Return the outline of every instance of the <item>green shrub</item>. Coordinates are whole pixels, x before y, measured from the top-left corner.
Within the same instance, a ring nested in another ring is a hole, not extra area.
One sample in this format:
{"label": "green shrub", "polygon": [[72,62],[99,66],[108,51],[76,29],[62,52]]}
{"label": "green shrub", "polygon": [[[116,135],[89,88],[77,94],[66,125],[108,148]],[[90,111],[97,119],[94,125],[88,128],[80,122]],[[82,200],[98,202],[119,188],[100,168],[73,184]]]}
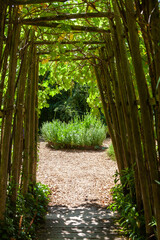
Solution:
{"label": "green shrub", "polygon": [[68,147],[74,148],[75,147],[98,146],[102,145],[103,142],[106,136],[106,127],[102,124],[100,120],[90,114],[88,114],[84,116],[83,120],[80,120],[80,118],[76,117],[71,121],[67,124],[67,123],[56,120],[52,122],[47,122],[43,124],[41,129],[42,137],[48,142],[55,147],[59,148]]}
{"label": "green shrub", "polygon": [[[4,223],[0,222],[0,234],[1,238],[0,239],[6,240],[10,239],[23,240],[29,240],[33,239],[36,235],[36,229],[39,223],[43,220],[46,213],[49,200],[49,196],[50,192],[48,188],[44,185],[40,183],[37,183],[34,187],[30,187],[29,191],[24,197],[19,190],[16,205],[16,213],[13,207],[9,197],[7,199],[7,207],[5,219]],[[8,196],[10,196],[12,187],[10,186],[9,185],[8,192]]]}
{"label": "green shrub", "polygon": [[[67,90],[63,89],[57,94],[52,97],[53,96],[48,96],[47,102],[48,106],[49,107],[44,107],[41,111],[41,113],[39,119],[39,126],[41,127],[44,122],[49,121],[49,123],[53,119],[59,119],[60,121],[64,121],[68,123],[70,121],[77,115],[81,118],[84,114],[90,111],[90,108],[87,102],[87,99],[89,95],[88,90],[89,90],[89,86],[85,84],[86,85],[82,85],[74,81],[74,85],[71,92],[71,89]],[[57,86],[56,83],[54,86],[50,86],[51,91],[56,90]],[[40,76],[41,80],[45,82],[47,80],[43,77],[45,76]],[[49,78],[49,72],[48,74],[48,80]]]}
{"label": "green shrub", "polygon": [[109,157],[113,160],[116,160],[115,153],[112,142],[107,150],[107,153]]}
{"label": "green shrub", "polygon": [[[144,211],[138,212],[137,207],[135,203],[135,196],[131,195],[131,193],[129,187],[132,188],[132,192],[135,194],[134,180],[133,175],[133,171],[127,169],[122,171],[121,182],[120,182],[120,176],[118,172],[116,172],[115,177],[115,184],[116,184],[112,189],[113,203],[108,207],[112,210],[118,212],[120,216],[118,220],[119,224],[122,229],[121,231],[131,239],[136,240],[145,240],[145,228]],[[122,183],[120,183],[123,182],[123,186]]]}

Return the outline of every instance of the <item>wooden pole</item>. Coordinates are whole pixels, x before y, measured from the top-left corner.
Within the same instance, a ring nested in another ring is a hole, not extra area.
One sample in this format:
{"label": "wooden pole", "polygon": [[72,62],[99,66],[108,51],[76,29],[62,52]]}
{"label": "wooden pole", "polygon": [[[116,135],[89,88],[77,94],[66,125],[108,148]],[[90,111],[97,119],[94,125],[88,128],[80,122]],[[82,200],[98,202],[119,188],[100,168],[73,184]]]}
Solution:
{"label": "wooden pole", "polygon": [[[7,181],[8,166],[9,150],[9,144],[11,135],[12,119],[14,99],[15,87],[16,68],[17,66],[17,54],[19,41],[20,33],[20,25],[19,25],[15,23],[13,27],[12,43],[11,48],[10,60],[9,71],[9,75],[7,93],[7,99],[5,112],[6,112],[5,120],[2,146],[1,155],[0,177],[0,220],[4,221],[4,215],[6,207],[6,201]],[[17,14],[16,12],[15,15],[15,19],[16,21]]]}

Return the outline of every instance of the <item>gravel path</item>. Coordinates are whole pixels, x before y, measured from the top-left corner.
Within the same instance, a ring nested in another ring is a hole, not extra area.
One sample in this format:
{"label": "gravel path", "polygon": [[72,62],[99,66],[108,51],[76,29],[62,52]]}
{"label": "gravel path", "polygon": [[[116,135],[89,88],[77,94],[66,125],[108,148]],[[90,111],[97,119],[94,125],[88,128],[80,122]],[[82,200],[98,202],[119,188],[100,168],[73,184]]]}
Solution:
{"label": "gravel path", "polygon": [[[110,190],[114,184],[113,176],[117,168],[116,162],[109,159],[105,150],[56,150],[49,148],[45,142],[40,142],[38,174],[37,175],[38,181],[48,185],[52,191],[50,205],[48,208],[48,212],[45,219],[45,222],[37,232],[37,240],[115,240],[124,240],[126,239],[117,233],[118,226],[114,222],[115,214],[106,208],[112,200]],[[110,141],[108,138],[103,145],[108,148]]]}
{"label": "gravel path", "polygon": [[[56,150],[49,148],[45,142],[40,142],[38,171],[37,176],[37,180],[49,186],[52,192],[50,206],[59,205],[64,205],[68,207],[76,207],[88,203],[97,204],[103,207],[107,205],[111,202],[111,198],[110,189],[114,186],[114,181],[113,176],[117,168],[116,162],[109,159],[107,155],[106,150]],[[106,148],[110,143],[110,139],[108,139],[103,143]]]}

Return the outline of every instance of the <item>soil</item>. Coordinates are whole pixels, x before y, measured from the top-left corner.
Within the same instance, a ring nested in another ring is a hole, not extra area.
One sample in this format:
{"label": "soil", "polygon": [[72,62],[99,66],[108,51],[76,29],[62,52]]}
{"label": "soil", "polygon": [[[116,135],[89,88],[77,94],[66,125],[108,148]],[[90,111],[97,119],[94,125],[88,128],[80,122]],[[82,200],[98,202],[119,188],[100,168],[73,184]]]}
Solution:
{"label": "soil", "polygon": [[47,184],[51,190],[50,202],[50,206],[58,205],[70,207],[77,207],[84,204],[97,204],[103,207],[108,205],[111,203],[112,199],[110,191],[114,184],[114,178],[113,176],[117,168],[116,162],[112,160],[108,157],[107,152],[105,148],[108,147],[112,140],[108,139],[104,143],[104,148],[95,150],[77,150],[69,149],[57,150],[50,148],[46,142],[40,142],[39,149],[39,159],[37,176],[37,180],[44,184]]}

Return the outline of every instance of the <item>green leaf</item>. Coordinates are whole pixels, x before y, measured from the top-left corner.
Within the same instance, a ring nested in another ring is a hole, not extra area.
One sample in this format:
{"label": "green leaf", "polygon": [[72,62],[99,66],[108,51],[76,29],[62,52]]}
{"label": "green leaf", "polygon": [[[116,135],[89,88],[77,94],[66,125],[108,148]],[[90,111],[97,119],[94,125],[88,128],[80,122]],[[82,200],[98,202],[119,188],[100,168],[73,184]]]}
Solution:
{"label": "green leaf", "polygon": [[160,181],[155,180],[156,183],[160,185]]}
{"label": "green leaf", "polygon": [[160,76],[157,82],[156,89],[156,93],[158,90],[158,89],[160,81]]}

